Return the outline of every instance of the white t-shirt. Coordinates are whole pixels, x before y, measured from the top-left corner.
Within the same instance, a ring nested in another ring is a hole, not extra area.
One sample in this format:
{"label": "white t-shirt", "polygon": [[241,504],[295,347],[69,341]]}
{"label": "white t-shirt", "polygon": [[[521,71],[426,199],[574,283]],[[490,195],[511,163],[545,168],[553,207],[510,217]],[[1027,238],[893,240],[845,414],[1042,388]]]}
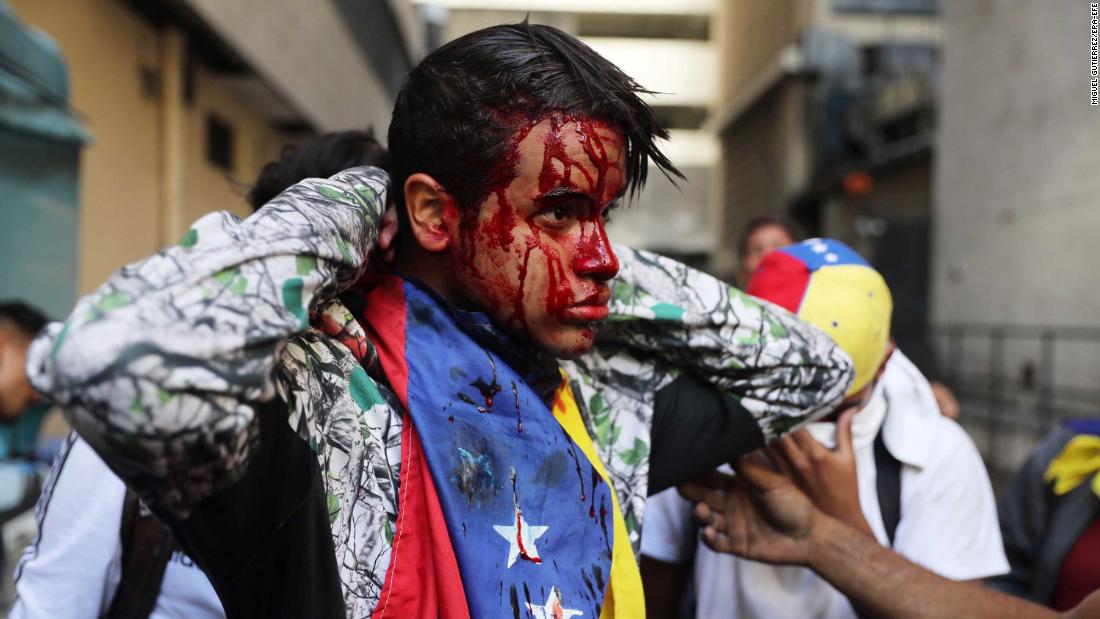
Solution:
{"label": "white t-shirt", "polygon": [[[120,532],[125,486],[83,440],[70,438],[71,444],[59,457],[45,485],[38,509],[38,531],[33,542],[23,553],[16,571],[16,599],[8,619],[97,619],[110,607],[121,576],[121,545]],[[224,619],[224,613],[216,594],[205,575],[185,554],[177,550],[167,565],[159,596],[150,618],[155,619]]]}
{"label": "white t-shirt", "polygon": [[[853,418],[853,438],[862,511],[880,544],[889,545],[878,503],[873,442],[881,426],[886,449],[901,462],[901,517],[895,533],[894,551],[945,577],[957,580],[979,579],[1007,572],[1009,567],[1004,554],[993,493],[981,457],[968,435],[953,421],[941,416],[927,381],[902,353],[895,352],[869,404]],[[698,540],[691,514],[692,505],[671,489],[649,498],[642,535],[642,553],[660,561],[679,563],[687,560],[695,546],[695,583],[698,617],[761,619],[809,618],[826,619],[856,618],[856,613],[843,595],[809,569],[797,566],[774,566],[713,552]],[[820,442],[832,447],[834,424],[811,424],[810,432]]]}

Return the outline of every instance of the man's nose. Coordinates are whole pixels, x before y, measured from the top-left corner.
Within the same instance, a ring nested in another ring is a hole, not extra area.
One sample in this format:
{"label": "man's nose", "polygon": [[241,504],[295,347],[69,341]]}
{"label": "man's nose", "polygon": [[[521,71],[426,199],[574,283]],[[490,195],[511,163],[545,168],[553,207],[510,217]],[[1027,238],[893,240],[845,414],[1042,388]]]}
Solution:
{"label": "man's nose", "polygon": [[582,236],[575,268],[578,274],[601,280],[608,280],[614,277],[619,271],[619,263],[609,240],[602,220],[591,223],[591,230]]}

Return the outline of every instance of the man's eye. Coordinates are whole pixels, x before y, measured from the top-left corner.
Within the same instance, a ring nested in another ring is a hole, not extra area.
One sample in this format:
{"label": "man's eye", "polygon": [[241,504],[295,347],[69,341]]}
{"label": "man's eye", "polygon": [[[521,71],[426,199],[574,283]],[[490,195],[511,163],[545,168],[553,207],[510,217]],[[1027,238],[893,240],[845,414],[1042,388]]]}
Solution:
{"label": "man's eye", "polygon": [[567,202],[547,207],[540,212],[539,218],[544,225],[554,227],[563,227],[576,218],[577,212],[576,206]]}

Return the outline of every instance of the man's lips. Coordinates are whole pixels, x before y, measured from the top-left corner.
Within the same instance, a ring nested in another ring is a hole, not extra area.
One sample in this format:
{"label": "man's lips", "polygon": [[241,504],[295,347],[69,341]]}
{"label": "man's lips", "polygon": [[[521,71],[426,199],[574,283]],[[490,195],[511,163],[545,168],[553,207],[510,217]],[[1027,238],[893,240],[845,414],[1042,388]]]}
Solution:
{"label": "man's lips", "polygon": [[577,303],[564,308],[561,312],[561,318],[568,322],[596,322],[606,320],[609,315],[608,303],[610,299],[610,290],[605,288],[600,290]]}
{"label": "man's lips", "polygon": [[609,308],[605,305],[575,305],[562,309],[561,316],[566,322],[581,322],[585,323],[601,321],[605,320],[609,314]]}

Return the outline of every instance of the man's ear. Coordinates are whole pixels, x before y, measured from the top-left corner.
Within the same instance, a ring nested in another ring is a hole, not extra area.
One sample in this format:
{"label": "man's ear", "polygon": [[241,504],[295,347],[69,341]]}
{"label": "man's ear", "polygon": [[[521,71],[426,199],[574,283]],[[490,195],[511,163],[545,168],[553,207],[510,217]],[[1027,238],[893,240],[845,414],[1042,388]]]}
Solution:
{"label": "man's ear", "polygon": [[421,247],[430,252],[439,252],[447,249],[451,241],[451,235],[446,221],[448,210],[454,208],[453,199],[433,177],[423,173],[414,173],[407,178],[404,185],[405,204],[411,233]]}

